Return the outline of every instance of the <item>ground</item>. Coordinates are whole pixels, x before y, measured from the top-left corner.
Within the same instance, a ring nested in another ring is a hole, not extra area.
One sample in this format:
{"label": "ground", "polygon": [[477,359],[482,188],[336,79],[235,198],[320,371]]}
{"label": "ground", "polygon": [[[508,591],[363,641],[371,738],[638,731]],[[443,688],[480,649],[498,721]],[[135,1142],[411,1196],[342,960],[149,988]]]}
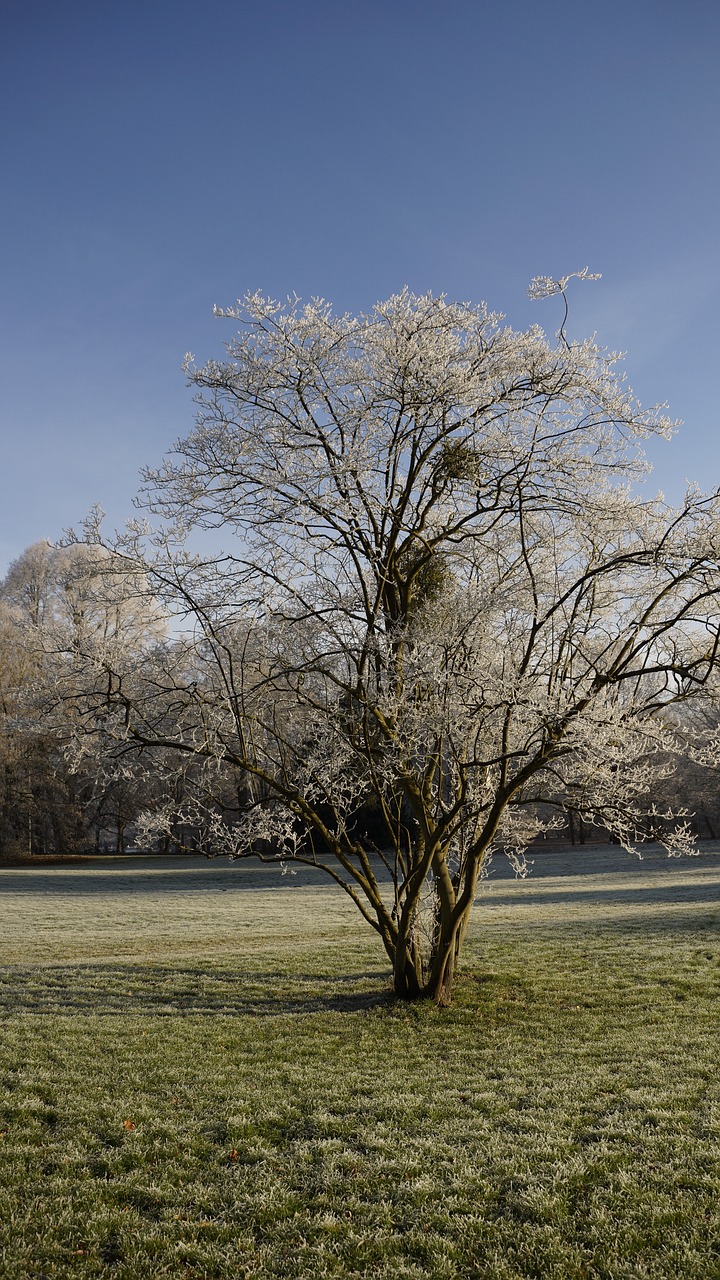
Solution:
{"label": "ground", "polygon": [[720,1277],[720,1086],[718,1079],[720,964],[720,847],[706,844],[697,860],[667,861],[656,849],[640,862],[612,847],[538,852],[529,880],[515,882],[500,865],[481,889],[453,1008],[400,1006],[389,998],[387,966],[378,943],[339,891],[308,871],[282,877],[277,868],[177,859],[115,859],[0,871],[3,927],[0,943],[0,1275],[7,1277],[258,1277],[599,1277]]}

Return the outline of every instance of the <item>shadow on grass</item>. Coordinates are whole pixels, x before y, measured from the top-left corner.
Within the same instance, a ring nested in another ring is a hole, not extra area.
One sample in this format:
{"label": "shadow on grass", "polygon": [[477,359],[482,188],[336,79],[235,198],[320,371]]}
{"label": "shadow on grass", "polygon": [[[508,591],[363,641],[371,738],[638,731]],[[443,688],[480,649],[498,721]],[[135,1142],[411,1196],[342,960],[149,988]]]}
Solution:
{"label": "shadow on grass", "polygon": [[[296,866],[292,878],[284,878],[279,863],[263,864],[248,860],[205,859],[198,856],[195,862],[187,858],[120,858],[86,859],[80,864],[7,867],[0,864],[0,891],[30,897],[171,897],[198,898],[208,893],[238,895],[247,893],[276,891],[286,894],[296,888],[325,888],[340,892],[321,867]],[[720,842],[707,842],[692,859],[670,859],[656,846],[645,846],[640,860],[613,845],[530,849],[529,856],[532,867],[529,880],[518,883],[507,860],[500,856],[494,858],[488,886],[500,891],[494,897],[498,902],[514,882],[513,901],[518,901],[518,888],[523,899],[538,896],[549,902],[568,897],[636,897],[638,901],[666,900],[678,892],[669,880],[695,870],[720,872]],[[584,876],[625,876],[630,883],[622,888],[599,889],[597,883],[585,886],[581,883]],[[572,890],[543,891],[541,882],[549,877],[575,881]],[[699,884],[692,889],[701,901],[703,893],[709,898],[713,892],[712,886]],[[380,882],[388,881],[388,872],[376,858],[374,871]],[[661,884],[647,884],[655,876],[663,877]],[[690,893],[685,885],[678,891]]]}
{"label": "shadow on grass", "polygon": [[[113,962],[0,966],[0,1020],[15,1015],[42,1014],[66,1015],[191,1016],[243,1015],[260,1017],[325,1012],[358,1012],[394,1003],[388,967],[345,973],[301,973],[291,970],[263,971],[240,967]],[[682,909],[695,898],[675,900],[679,910],[653,910],[647,905],[614,917],[611,902],[603,903],[592,919],[573,919],[572,914],[555,913],[551,919],[523,918],[520,931],[526,942],[547,942],[561,947],[566,959],[581,968],[596,946],[618,945],[638,949],[649,943],[669,948],[684,938],[711,948],[714,956],[720,943],[720,913],[716,907],[703,911]],[[467,954],[474,968],[483,962],[483,925],[469,941]],[[494,925],[489,921],[488,937],[519,941],[513,924]]]}
{"label": "shadow on grass", "polygon": [[[209,859],[198,855],[193,861],[188,858],[117,858],[87,859],[80,864],[57,865],[0,865],[0,891],[23,895],[88,897],[165,896],[193,896],[213,893],[266,892],[270,890],[288,891],[292,888],[337,888],[322,866],[296,865],[287,876],[280,861],[265,863],[242,859],[231,862],[226,858]],[[387,872],[379,861],[375,872],[381,880],[387,878]]]}
{"label": "shadow on grass", "polygon": [[531,905],[576,904],[596,902],[600,904],[644,907],[663,904],[717,904],[720,899],[720,876],[716,880],[676,885],[667,883],[627,887],[598,888],[595,884],[582,888],[549,890],[528,881],[519,882],[513,893],[504,889],[500,892],[490,891],[480,895],[480,901],[492,905]]}
{"label": "shadow on grass", "polygon": [[393,1001],[386,971],[381,970],[342,976],[284,974],[196,968],[182,968],[125,964],[88,966],[64,965],[41,967],[7,966],[0,969],[0,1019],[15,1015],[38,1014],[156,1016],[198,1016],[237,1015],[270,1016],[338,1011],[349,1012],[366,1010]]}

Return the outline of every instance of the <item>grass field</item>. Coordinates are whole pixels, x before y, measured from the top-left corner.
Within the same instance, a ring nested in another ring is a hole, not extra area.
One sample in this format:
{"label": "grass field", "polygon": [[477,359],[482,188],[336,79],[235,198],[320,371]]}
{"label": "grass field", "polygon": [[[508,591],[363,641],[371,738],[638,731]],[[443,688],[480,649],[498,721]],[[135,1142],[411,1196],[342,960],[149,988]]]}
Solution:
{"label": "grass field", "polygon": [[455,1005],[448,1011],[392,1003],[382,951],[340,893],[308,872],[292,878],[251,866],[139,859],[0,871],[2,911],[0,954],[0,1277],[350,1277],[653,1277],[720,1277],[720,852],[708,845],[698,860],[668,862],[657,853],[638,863],[613,848],[538,855],[530,881],[492,877],[478,901]]}

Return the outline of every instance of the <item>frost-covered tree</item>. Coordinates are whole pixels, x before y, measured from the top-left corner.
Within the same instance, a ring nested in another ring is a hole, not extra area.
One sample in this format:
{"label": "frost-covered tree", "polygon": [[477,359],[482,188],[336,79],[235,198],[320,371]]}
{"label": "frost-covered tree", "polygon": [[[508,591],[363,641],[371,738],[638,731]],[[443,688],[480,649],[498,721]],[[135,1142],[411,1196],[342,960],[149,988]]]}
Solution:
{"label": "frost-covered tree", "polygon": [[157,642],[164,631],[164,621],[143,575],[131,571],[102,548],[75,544],[59,547],[42,540],[26,549],[11,565],[0,585],[0,852],[69,853],[88,848],[104,832],[113,832],[121,849],[124,830],[150,796],[146,779],[131,776],[128,760],[122,777],[116,760],[106,769],[100,755],[75,749],[86,740],[82,716],[87,710],[94,732],[98,726],[96,711],[84,704],[81,695],[96,675],[100,654],[106,671],[118,653],[128,662],[141,646]]}
{"label": "frost-covered tree", "polygon": [[[633,495],[644,472],[641,442],[672,429],[659,411],[642,411],[616,371],[616,359],[589,341],[548,340],[538,327],[517,333],[484,308],[403,292],[363,316],[336,315],[325,302],[280,305],[255,295],[219,314],[239,327],[222,360],[185,366],[199,404],[196,427],[157,471],[148,472],[141,502],[153,523],[136,522],[117,550],[151,577],[153,589],[179,618],[174,642],[147,651],[141,663],[99,659],[97,693],[119,745],[133,741],[166,760],[192,759],[196,774],[180,808],[214,852],[318,864],[346,890],[387,951],[398,996],[447,1002],[478,881],[494,852],[502,848],[521,868],[524,849],[542,827],[540,801],[581,814],[630,845],[642,833],[644,798],[669,758],[673,730],[667,709],[705,685],[718,657],[718,502],[691,493],[679,511]],[[222,530],[224,554],[192,555],[184,539],[195,530]],[[149,820],[158,832],[179,821],[179,808],[171,805]],[[682,821],[665,835],[671,851],[688,847]],[[567,282],[540,280],[534,294],[563,293]]]}

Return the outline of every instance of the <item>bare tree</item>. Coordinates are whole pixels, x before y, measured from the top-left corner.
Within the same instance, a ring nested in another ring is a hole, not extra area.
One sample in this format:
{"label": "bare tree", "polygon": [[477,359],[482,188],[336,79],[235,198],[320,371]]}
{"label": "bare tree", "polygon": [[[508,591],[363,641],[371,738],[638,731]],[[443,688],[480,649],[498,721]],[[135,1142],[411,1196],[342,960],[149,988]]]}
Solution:
{"label": "bare tree", "polygon": [[[178,617],[176,639],[133,663],[97,654],[97,707],[103,695],[117,741],[196,763],[195,781],[180,808],[214,852],[314,863],[340,884],[381,939],[392,965],[396,994],[447,1003],[479,876],[500,847],[523,869],[523,851],[542,828],[540,801],[612,830],[627,847],[643,835],[643,799],[673,744],[669,708],[706,684],[718,653],[718,503],[691,492],[679,511],[632,495],[643,473],[642,439],[672,430],[659,411],[642,411],[615,370],[615,359],[590,342],[548,341],[539,328],[515,333],[486,309],[403,292],[361,317],[336,316],[325,303],[279,305],[254,295],[219,315],[241,326],[222,361],[186,365],[199,404],[196,427],[157,471],[148,472],[141,502],[157,527],[138,520],[115,551],[150,577],[154,590]],[[227,550],[205,558],[186,549],[186,534],[222,528]],[[663,833],[671,852],[689,848],[689,829],[678,821]],[[147,818],[156,833],[179,821],[178,806]],[[535,296],[564,291],[567,282],[535,281]]]}

